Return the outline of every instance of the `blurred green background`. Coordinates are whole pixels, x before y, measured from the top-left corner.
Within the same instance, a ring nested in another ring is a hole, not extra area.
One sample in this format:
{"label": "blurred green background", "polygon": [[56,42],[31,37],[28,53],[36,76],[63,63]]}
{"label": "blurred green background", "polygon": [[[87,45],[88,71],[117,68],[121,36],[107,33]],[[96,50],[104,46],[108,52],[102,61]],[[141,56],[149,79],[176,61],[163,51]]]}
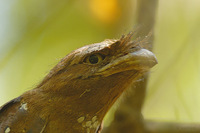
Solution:
{"label": "blurred green background", "polygon": [[[60,59],[73,50],[85,45],[102,41],[109,38],[119,38],[121,34],[129,32],[135,24],[136,14],[136,0],[69,0],[62,0],[58,1],[54,0],[0,0],[0,105],[18,96],[24,92],[35,87],[55,64],[59,62]],[[159,64],[151,70],[151,76],[149,82],[143,113],[145,118],[159,120],[185,122],[200,122],[200,37],[200,0],[160,0],[158,5],[155,29],[155,35],[154,52],[158,58]]]}

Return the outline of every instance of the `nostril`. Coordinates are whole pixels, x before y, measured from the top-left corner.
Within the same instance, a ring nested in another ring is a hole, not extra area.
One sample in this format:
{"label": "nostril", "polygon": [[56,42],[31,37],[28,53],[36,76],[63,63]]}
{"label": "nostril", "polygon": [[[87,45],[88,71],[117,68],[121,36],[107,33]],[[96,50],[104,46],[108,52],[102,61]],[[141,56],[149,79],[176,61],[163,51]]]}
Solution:
{"label": "nostril", "polygon": [[129,51],[133,52],[137,51],[141,49],[142,48],[138,45],[139,46],[133,46],[129,48]]}
{"label": "nostril", "polygon": [[136,47],[134,46],[129,49],[136,49]]}

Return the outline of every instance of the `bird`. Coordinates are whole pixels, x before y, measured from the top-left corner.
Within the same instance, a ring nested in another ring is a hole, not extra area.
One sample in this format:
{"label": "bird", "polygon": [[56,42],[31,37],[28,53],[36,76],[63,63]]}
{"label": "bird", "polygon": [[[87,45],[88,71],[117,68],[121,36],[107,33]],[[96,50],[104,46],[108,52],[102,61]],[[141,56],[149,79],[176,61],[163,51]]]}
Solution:
{"label": "bird", "polygon": [[62,59],[44,78],[35,88],[24,93],[20,96],[12,100],[0,107],[0,132],[3,133],[100,133],[102,128],[102,122],[105,115],[111,107],[127,88],[150,70],[154,66],[158,63],[155,55],[149,50],[142,47],[142,44],[148,43],[148,37],[132,39],[136,32],[131,32],[118,39],[107,39],[99,43],[90,44],[73,51]]}

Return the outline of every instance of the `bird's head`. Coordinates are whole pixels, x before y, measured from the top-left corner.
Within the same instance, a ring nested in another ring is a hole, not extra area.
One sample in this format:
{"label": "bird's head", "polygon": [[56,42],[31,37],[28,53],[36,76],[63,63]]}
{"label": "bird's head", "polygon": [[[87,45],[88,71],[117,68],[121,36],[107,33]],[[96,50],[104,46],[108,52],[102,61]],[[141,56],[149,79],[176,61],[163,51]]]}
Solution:
{"label": "bird's head", "polygon": [[140,43],[146,43],[147,40],[139,40],[131,41],[132,33],[122,37],[118,40],[106,40],[100,43],[97,43],[90,45],[85,46],[74,51],[65,57],[55,66],[38,87],[50,92],[52,94],[57,95],[62,99],[69,102],[68,104],[72,105],[70,109],[78,112],[83,115],[86,114],[96,114],[101,120],[105,114],[113,104],[126,88],[128,88],[131,83],[135,81],[152,67],[158,63],[154,54],[148,50],[141,47]]}

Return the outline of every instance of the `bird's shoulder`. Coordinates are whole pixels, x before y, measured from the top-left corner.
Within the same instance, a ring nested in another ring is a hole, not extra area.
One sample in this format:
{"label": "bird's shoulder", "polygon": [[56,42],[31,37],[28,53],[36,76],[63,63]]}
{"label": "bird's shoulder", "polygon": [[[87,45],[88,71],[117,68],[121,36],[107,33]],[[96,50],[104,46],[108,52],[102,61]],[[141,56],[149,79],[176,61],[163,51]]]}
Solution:
{"label": "bird's shoulder", "polygon": [[40,118],[40,117],[30,113],[27,109],[27,104],[22,102],[22,97],[18,97],[14,99],[5,104],[1,107],[0,108],[0,132],[7,132],[11,133],[20,132],[30,132],[34,133],[42,131],[45,124],[45,121]]}
{"label": "bird's shoulder", "polygon": [[8,109],[14,105],[18,105],[20,103],[21,97],[18,97],[8,102],[2,106],[0,108],[0,119],[2,117],[2,113],[6,112]]}
{"label": "bird's shoulder", "polygon": [[0,132],[5,132],[9,130],[9,126],[7,126],[12,124],[12,120],[16,117],[15,113],[16,113],[20,105],[21,97],[18,97],[8,102],[2,106],[0,108]]}

